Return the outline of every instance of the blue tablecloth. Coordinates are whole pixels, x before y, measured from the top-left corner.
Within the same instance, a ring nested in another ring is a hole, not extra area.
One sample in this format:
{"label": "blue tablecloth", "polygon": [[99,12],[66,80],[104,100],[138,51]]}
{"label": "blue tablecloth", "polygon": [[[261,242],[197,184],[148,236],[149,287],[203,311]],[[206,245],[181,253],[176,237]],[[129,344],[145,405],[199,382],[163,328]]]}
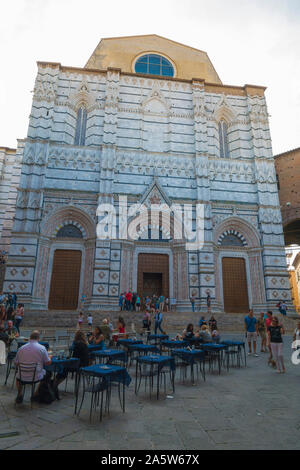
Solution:
{"label": "blue tablecloth", "polygon": [[127,356],[125,352],[126,351],[118,350],[110,350],[106,349],[108,350],[93,351],[91,354],[92,356],[97,357],[111,359],[121,360],[125,362],[127,361]]}
{"label": "blue tablecloth", "polygon": [[[18,349],[25,345],[29,343],[29,340],[28,342],[22,341],[17,341],[18,345]],[[49,348],[49,343],[47,342],[39,341],[39,344],[43,346],[48,350]]]}
{"label": "blue tablecloth", "polygon": [[117,342],[117,346],[124,345],[125,347],[129,347],[130,345],[139,344],[143,344],[143,341],[141,340],[125,339],[119,339]]}
{"label": "blue tablecloth", "polygon": [[227,341],[222,341],[222,345],[223,344],[227,346],[244,346],[245,344],[246,343],[241,341],[225,340]]}
{"label": "blue tablecloth", "polygon": [[53,372],[63,374],[64,370],[70,368],[70,369],[79,370],[80,364],[80,360],[77,358],[62,359],[58,359],[55,357],[53,357],[50,365],[46,366],[45,365],[45,370],[50,371],[48,372]]}
{"label": "blue tablecloth", "polygon": [[105,350],[105,345],[103,349],[103,345],[99,345],[89,344],[88,347],[89,354],[90,353],[94,351],[100,351],[98,350],[102,351]]}
{"label": "blue tablecloth", "polygon": [[181,349],[176,349],[171,351],[172,356],[177,356],[181,358],[186,362],[187,362],[192,365],[198,359],[204,360],[205,358],[205,353],[203,350],[195,349],[197,350]]}
{"label": "blue tablecloth", "polygon": [[151,352],[155,352],[159,353],[159,349],[154,345],[140,344],[134,344],[129,346],[129,350],[132,351],[145,352],[143,353]]}
{"label": "blue tablecloth", "polygon": [[177,340],[175,341],[167,340],[163,340],[162,342],[161,340],[161,345],[162,345],[170,349],[183,347],[183,348],[187,346],[188,344],[188,342],[186,341],[181,341]]}
{"label": "blue tablecloth", "polygon": [[227,348],[228,346],[222,343],[223,344],[211,343],[203,343],[201,346],[202,349],[205,350],[215,350],[215,351],[219,350],[223,350]]}
{"label": "blue tablecloth", "polygon": [[173,357],[169,356],[156,355],[156,356],[149,355],[147,356],[142,356],[137,359],[139,363],[154,364],[158,365],[159,369],[161,369],[165,366],[169,365],[172,371],[174,371],[176,367],[175,365],[175,361]]}
{"label": "blue tablecloth", "polygon": [[79,370],[83,372],[93,376],[116,382],[119,382],[129,386],[130,382],[131,382],[131,378],[127,371],[124,367],[115,366],[111,365],[92,365],[94,366],[84,367]]}
{"label": "blue tablecloth", "polygon": [[156,340],[156,339],[161,341],[162,340],[167,340],[169,339],[169,335],[157,334],[152,334],[148,336],[148,340]]}

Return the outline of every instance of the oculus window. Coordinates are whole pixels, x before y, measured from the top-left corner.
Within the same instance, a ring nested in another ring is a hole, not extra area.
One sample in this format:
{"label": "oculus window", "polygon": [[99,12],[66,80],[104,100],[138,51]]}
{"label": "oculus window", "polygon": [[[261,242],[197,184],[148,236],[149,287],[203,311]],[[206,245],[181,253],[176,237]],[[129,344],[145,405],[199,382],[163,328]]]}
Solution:
{"label": "oculus window", "polygon": [[136,73],[156,75],[170,77],[174,77],[174,69],[172,65],[168,60],[163,57],[159,55],[153,54],[148,54],[141,57],[136,61],[135,66],[135,71]]}

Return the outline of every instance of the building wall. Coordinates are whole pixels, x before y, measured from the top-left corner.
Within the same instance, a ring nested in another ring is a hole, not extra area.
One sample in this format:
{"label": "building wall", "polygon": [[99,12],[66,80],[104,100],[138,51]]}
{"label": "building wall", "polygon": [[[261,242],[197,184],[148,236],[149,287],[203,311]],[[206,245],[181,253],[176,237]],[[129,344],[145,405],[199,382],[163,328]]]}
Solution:
{"label": "building wall", "polygon": [[[282,208],[283,224],[285,225],[290,222],[300,218],[300,148],[298,148],[282,154],[275,156],[275,166],[279,184],[279,197]],[[286,205],[290,202],[290,206]]]}
{"label": "building wall", "polygon": [[[279,197],[282,210],[283,229],[289,230],[288,224],[294,223],[300,220],[300,148],[298,148],[279,155],[275,156],[275,165],[277,177],[279,185]],[[286,246],[286,256],[290,279],[290,283],[292,292],[293,303],[300,314],[300,274],[299,269],[300,249],[300,245],[296,243],[291,246]],[[295,239],[295,243],[299,238],[299,234]],[[293,226],[293,231],[297,228]]]}
{"label": "building wall", "polygon": [[[204,309],[208,290],[216,310],[223,310],[221,263],[223,256],[238,256],[246,259],[250,303],[256,310],[275,306],[280,298],[290,302],[290,291],[286,267],[280,210],[266,105],[262,87],[233,87],[208,85],[202,80],[172,80],[128,74],[118,70],[101,71],[63,67],[58,64],[39,63],[27,138],[24,142],[24,153],[5,287],[7,291],[17,290],[29,305],[38,309],[47,307],[53,252],[59,246],[73,246],[71,241],[58,241],[56,234],[60,227],[69,223],[77,224],[83,235],[79,248],[84,252],[83,278],[80,291],[87,294],[89,308],[116,308],[120,289],[136,288],[136,261],[138,252],[149,252],[149,246],[139,242],[119,240],[103,241],[96,239],[96,211],[98,204],[112,202],[119,213],[119,195],[126,195],[130,205],[139,202],[149,204],[154,195],[160,202],[196,205],[197,201],[205,205],[205,242],[202,250],[186,251],[184,242],[152,247],[157,253],[168,254],[172,263],[170,274],[170,288],[179,308],[189,308],[191,295],[196,294],[198,305]],[[85,147],[74,146],[77,111],[82,104],[88,112]],[[218,123],[222,118],[228,123],[229,158],[220,158]],[[222,239],[229,229],[246,241],[242,247],[222,247]]]}

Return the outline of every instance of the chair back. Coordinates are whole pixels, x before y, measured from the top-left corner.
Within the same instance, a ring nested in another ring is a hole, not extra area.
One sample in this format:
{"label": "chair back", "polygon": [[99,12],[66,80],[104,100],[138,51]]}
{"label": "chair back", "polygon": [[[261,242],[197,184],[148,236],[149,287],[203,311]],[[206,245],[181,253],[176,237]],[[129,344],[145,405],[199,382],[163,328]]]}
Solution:
{"label": "chair back", "polygon": [[6,363],[6,346],[4,342],[5,341],[0,340],[0,365],[5,365]]}
{"label": "chair back", "polygon": [[18,348],[18,343],[16,339],[14,338],[11,342],[9,347],[9,351],[12,352],[17,352]]}
{"label": "chair back", "polygon": [[35,381],[36,377],[37,363],[19,363],[17,367],[19,374],[19,380],[22,382],[30,383]]}

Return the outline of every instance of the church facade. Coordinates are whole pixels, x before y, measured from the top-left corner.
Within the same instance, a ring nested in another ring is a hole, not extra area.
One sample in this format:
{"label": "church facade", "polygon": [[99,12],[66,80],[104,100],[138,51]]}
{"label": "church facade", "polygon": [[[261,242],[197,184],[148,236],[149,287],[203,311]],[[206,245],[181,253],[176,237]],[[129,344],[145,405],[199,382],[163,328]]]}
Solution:
{"label": "church facade", "polygon": [[[57,63],[38,62],[27,138],[18,141],[18,150],[0,149],[2,180],[2,205],[1,246],[8,254],[3,292],[17,292],[19,297],[30,309],[78,309],[83,295],[85,308],[92,310],[117,310],[120,293],[131,290],[141,295],[164,294],[182,311],[191,309],[191,296],[202,311],[206,311],[207,294],[211,295],[212,311],[245,312],[252,307],[256,312],[274,307],[281,300],[292,306],[284,246],[282,223],[264,88],[252,85],[234,86],[223,85],[206,53],[155,35],[105,39],[100,42],[84,68],[67,67]],[[160,216],[156,225],[150,221],[140,228],[139,238],[122,237],[118,231],[122,201],[125,197],[129,208],[136,204],[190,205],[195,220],[195,204],[204,206],[204,242],[202,248],[186,250],[186,239],[174,238],[174,228],[164,234]],[[96,209],[102,204],[112,204],[116,214],[117,236],[112,239],[98,239],[96,228],[100,219]]]}

